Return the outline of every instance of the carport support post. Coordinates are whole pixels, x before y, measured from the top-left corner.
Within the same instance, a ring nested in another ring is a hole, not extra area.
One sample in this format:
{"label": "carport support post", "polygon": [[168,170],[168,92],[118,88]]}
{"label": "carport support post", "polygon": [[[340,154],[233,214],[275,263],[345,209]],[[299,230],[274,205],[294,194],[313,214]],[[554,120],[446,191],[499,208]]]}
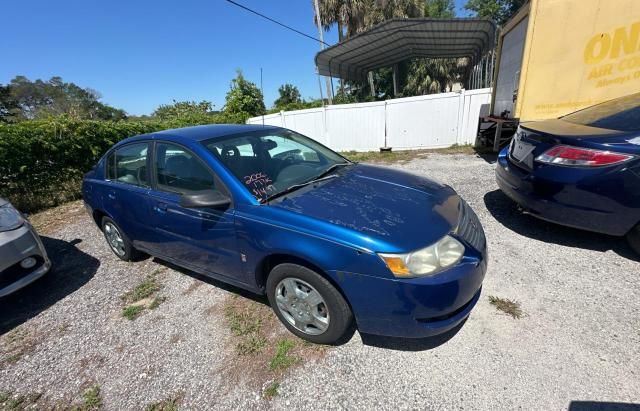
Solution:
{"label": "carport support post", "polygon": [[368,72],[368,77],[371,95],[373,97],[375,97],[375,87],[374,83],[373,72],[371,71]]}
{"label": "carport support post", "polygon": [[[318,0],[315,0],[314,3],[316,18],[316,23],[318,30],[320,42],[320,49],[324,51],[325,45],[323,35],[323,29],[321,24]],[[332,99],[333,95],[332,90],[333,85],[331,79],[325,76],[325,79],[327,91],[327,96],[328,104],[331,105],[332,103]]]}
{"label": "carport support post", "polygon": [[398,91],[399,87],[398,82],[398,64],[394,64],[392,68],[393,88],[394,97],[398,97]]}

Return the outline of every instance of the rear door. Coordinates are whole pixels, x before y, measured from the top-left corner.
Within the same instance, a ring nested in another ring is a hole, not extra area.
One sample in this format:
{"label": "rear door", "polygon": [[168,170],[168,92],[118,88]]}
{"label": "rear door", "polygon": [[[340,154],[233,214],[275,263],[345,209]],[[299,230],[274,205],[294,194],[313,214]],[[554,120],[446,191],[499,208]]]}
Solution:
{"label": "rear door", "polygon": [[136,247],[147,248],[152,244],[153,233],[148,223],[150,211],[147,197],[151,187],[150,183],[149,166],[150,162],[149,153],[151,144],[147,141],[141,141],[120,146],[107,156],[105,175],[106,179],[102,191],[102,202],[105,210],[114,220]]}
{"label": "rear door", "polygon": [[203,271],[229,277],[236,281],[247,282],[239,276],[240,262],[240,254],[238,250],[234,222],[234,212],[233,205],[223,209],[207,208],[185,208],[180,205],[181,194],[216,189],[230,196],[227,189],[202,159],[185,147],[175,143],[158,141],[155,145],[153,167],[154,188],[150,192],[152,215],[152,223],[157,236],[157,246],[163,255],[174,260],[180,264],[197,271]]}

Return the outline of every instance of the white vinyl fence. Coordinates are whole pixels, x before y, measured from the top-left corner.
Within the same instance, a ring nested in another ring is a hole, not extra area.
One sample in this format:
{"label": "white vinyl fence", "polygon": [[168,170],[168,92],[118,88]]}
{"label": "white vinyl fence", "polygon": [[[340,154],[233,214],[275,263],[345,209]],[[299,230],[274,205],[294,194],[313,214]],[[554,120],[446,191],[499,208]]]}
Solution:
{"label": "white vinyl fence", "polygon": [[387,146],[399,150],[448,147],[455,144],[473,144],[476,136],[479,116],[488,114],[491,92],[490,88],[465,91],[394,99],[380,102],[332,105],[320,108],[283,112],[248,119],[247,124],[262,124],[279,126],[291,129],[312,138],[337,151],[376,151],[381,147]]}

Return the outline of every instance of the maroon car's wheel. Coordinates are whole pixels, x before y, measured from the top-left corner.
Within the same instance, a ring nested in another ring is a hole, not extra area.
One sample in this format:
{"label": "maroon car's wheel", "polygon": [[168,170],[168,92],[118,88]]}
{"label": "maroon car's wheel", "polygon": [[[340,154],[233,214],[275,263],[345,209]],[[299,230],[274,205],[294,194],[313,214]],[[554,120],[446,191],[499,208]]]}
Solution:
{"label": "maroon car's wheel", "polygon": [[319,274],[305,267],[296,264],[284,263],[273,268],[268,277],[266,286],[268,299],[275,313],[282,322],[292,333],[305,340],[320,344],[333,344],[341,342],[348,337],[353,321],[353,316],[347,303],[338,290],[329,282]]}
{"label": "maroon car's wheel", "polygon": [[638,224],[628,233],[626,237],[628,242],[630,246],[636,253],[640,255],[640,224]]}

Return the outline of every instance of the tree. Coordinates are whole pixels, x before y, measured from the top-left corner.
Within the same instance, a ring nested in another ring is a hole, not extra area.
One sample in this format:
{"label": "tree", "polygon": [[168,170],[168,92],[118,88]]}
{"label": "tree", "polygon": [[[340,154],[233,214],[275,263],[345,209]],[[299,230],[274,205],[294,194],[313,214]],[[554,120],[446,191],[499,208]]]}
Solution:
{"label": "tree", "polygon": [[464,7],[468,10],[475,12],[477,17],[488,18],[494,21],[500,26],[501,26],[519,10],[528,0],[468,0]]}
{"label": "tree", "polygon": [[448,58],[450,59],[415,59],[410,62],[409,67],[409,74],[407,77],[407,82],[403,90],[403,94],[408,95],[419,95],[446,92],[451,90],[455,82],[462,82],[468,61],[464,58],[456,59]]}
{"label": "tree", "polygon": [[300,93],[297,87],[293,85],[289,84],[283,84],[278,90],[279,96],[274,102],[274,108],[283,109],[289,106],[303,103]]}
{"label": "tree", "polygon": [[[17,121],[63,115],[78,119],[93,119],[116,120],[126,118],[126,113],[122,110],[111,107],[99,101],[101,97],[99,93],[89,88],[83,88],[73,83],[66,83],[59,77],[53,77],[46,81],[39,79],[32,81],[24,76],[16,76],[8,85],[3,87],[0,105],[6,108],[0,110],[6,112],[9,103],[12,121]],[[8,116],[5,112],[4,117]]]}
{"label": "tree", "polygon": [[424,16],[434,18],[455,18],[455,5],[453,0],[426,0],[424,8]]}
{"label": "tree", "polygon": [[17,101],[12,97],[11,91],[8,85],[4,86],[0,85],[0,122],[15,122],[20,114],[20,107]]}
{"label": "tree", "polygon": [[191,101],[179,101],[173,100],[173,104],[161,105],[154,111],[152,115],[162,120],[194,120],[203,119],[214,114],[212,102],[203,100],[199,102]]}
{"label": "tree", "polygon": [[226,96],[226,103],[224,107],[224,113],[234,119],[243,121],[250,117],[264,114],[266,110],[262,93],[258,87],[252,82],[245,79],[241,70],[237,70],[237,76],[231,81],[230,89]]}

